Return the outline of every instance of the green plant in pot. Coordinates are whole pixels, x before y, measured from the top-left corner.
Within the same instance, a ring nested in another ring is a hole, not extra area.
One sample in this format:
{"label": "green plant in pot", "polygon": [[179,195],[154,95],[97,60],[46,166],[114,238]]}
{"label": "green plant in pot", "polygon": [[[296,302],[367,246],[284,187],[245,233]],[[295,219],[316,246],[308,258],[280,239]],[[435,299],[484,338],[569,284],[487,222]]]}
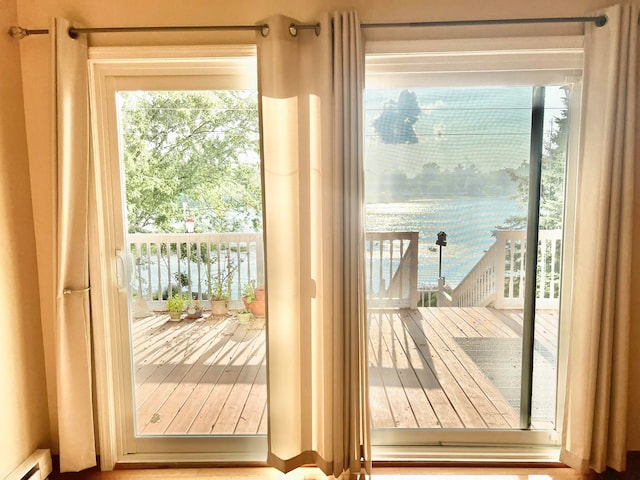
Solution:
{"label": "green plant in pot", "polygon": [[223,315],[227,313],[228,307],[228,303],[230,296],[230,289],[225,288],[223,284],[216,282],[212,290],[211,299],[211,309],[213,315]]}
{"label": "green plant in pot", "polygon": [[186,305],[186,299],[183,293],[175,293],[166,301],[166,306],[169,312],[170,318],[173,321],[178,321],[181,319],[181,315]]}
{"label": "green plant in pot", "polygon": [[263,286],[255,287],[253,283],[251,282],[246,285],[244,289],[243,302],[246,308],[248,308],[255,317],[265,317],[265,291]]}
{"label": "green plant in pot", "polygon": [[246,308],[244,308],[240,310],[239,309],[236,315],[237,317],[238,323],[248,323],[250,322],[253,315],[252,314],[250,310]]}
{"label": "green plant in pot", "polygon": [[222,268],[218,269],[216,278],[215,276],[209,284],[213,286],[209,290],[209,296],[211,304],[212,315],[225,315],[228,310],[228,303],[230,299],[234,275],[237,269],[236,264],[231,260],[227,259],[227,260]]}

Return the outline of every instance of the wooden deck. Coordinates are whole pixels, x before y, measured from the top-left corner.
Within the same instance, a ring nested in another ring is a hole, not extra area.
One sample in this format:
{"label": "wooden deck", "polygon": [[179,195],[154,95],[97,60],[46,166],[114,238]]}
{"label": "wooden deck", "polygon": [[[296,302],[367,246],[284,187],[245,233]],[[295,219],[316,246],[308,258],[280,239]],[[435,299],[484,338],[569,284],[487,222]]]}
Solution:
{"label": "wooden deck", "polygon": [[[485,308],[421,308],[414,310],[375,310],[370,312],[370,341],[369,362],[371,415],[373,428],[518,428],[518,414],[500,390],[491,381],[482,357],[461,347],[465,341],[508,339],[520,339],[522,313],[517,311],[501,311]],[[168,314],[134,320],[133,331],[137,431],[138,435],[266,434],[265,336],[264,319],[256,319],[248,324],[239,324],[234,317],[206,317],[198,320],[168,321]],[[556,311],[539,311],[537,315],[536,343],[555,353],[557,333]],[[546,417],[534,421],[535,428],[548,428],[552,426]],[[548,377],[553,373],[549,370],[542,373]],[[490,353],[494,344],[486,343]]]}

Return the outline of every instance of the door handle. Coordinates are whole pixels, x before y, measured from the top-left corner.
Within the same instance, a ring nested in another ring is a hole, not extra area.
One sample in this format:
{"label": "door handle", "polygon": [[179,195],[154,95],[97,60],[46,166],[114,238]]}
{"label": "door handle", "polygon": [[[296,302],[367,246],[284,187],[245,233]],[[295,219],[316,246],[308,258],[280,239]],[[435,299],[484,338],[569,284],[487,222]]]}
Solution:
{"label": "door handle", "polygon": [[118,249],[116,252],[116,274],[117,288],[120,290],[125,290],[127,286],[129,274],[127,266],[128,261],[127,258],[127,254],[125,251]]}

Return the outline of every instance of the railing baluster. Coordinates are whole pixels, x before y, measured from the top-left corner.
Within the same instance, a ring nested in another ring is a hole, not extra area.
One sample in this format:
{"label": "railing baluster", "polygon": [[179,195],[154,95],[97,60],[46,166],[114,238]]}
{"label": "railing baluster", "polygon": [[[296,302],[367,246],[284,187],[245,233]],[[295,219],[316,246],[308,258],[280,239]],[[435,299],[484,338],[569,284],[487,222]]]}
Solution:
{"label": "railing baluster", "polygon": [[538,260],[538,264],[540,268],[540,275],[538,288],[539,288],[538,294],[538,298],[542,299],[546,297],[545,291],[547,280],[546,270],[547,248],[546,250],[547,242],[544,237],[539,240],[540,250],[540,257]]}
{"label": "railing baluster", "polygon": [[410,301],[410,306],[415,307],[417,303],[417,288],[418,280],[418,250],[419,232],[410,232],[411,238],[409,246],[410,277],[409,281]]}
{"label": "railing baluster", "polygon": [[[178,283],[182,277],[182,241],[178,239],[176,242],[176,252],[178,252],[178,265],[177,263],[176,268],[178,275]],[[166,293],[169,297],[173,289],[169,289],[169,292]],[[171,285],[171,274],[169,274],[169,285]],[[169,250],[166,251],[171,253],[171,245],[169,245]],[[169,263],[171,263],[171,256],[169,256]],[[178,284],[178,291],[182,290]]]}
{"label": "railing baluster", "polygon": [[380,297],[384,293],[386,297],[386,292],[382,292],[385,287],[383,284],[383,257],[384,259],[383,250],[383,240],[381,239],[379,243],[379,266],[378,271],[379,269],[378,278],[378,294]]}
{"label": "railing baluster", "polygon": [[557,298],[556,289],[556,251],[560,242],[555,239],[551,239],[551,264],[550,293],[549,298],[553,299]]}
{"label": "railing baluster", "polygon": [[161,271],[162,267],[161,262],[160,242],[157,240],[154,242],[149,244],[149,251],[150,257],[153,253],[153,248],[155,245],[156,253],[157,271],[158,281],[158,285],[160,285],[161,279]]}
{"label": "railing baluster", "polygon": [[[526,271],[526,254],[527,256],[526,240],[522,239],[521,242],[521,252],[523,252],[520,257],[520,272],[521,270],[520,278],[518,294],[518,298],[524,300],[524,296],[526,279],[527,272]],[[535,271],[533,274],[535,275]]]}
{"label": "railing baluster", "polygon": [[366,250],[369,254],[369,286],[368,291],[372,293],[373,293],[373,240],[369,239],[370,240],[365,240],[365,243],[368,243],[368,247]]}
{"label": "railing baluster", "polygon": [[211,276],[211,258],[212,260],[211,251],[211,245],[210,241],[206,241],[207,257],[207,263],[206,267],[207,273],[206,281],[207,287],[207,300],[211,300],[212,293]]}
{"label": "railing baluster", "polygon": [[494,275],[495,305],[499,310],[504,305],[505,291],[505,280],[506,250],[506,243],[507,241],[504,232],[498,231],[496,234],[496,240],[494,254],[493,269],[494,267]]}
{"label": "railing baluster", "polygon": [[241,298],[241,293],[240,289],[241,281],[241,265],[241,258],[240,254],[241,250],[241,243],[237,241],[236,246],[236,260],[238,265],[238,269],[237,274],[238,274],[236,291],[238,295],[239,298]]}
{"label": "railing baluster", "polygon": [[[201,296],[202,286],[201,273],[202,256],[202,252],[201,243],[197,240],[196,247],[196,252],[198,260],[197,263],[197,274],[198,272],[197,281],[197,298],[200,302],[202,300]],[[193,296],[193,292],[191,290],[190,294]]]}
{"label": "railing baluster", "polygon": [[247,283],[249,282],[252,276],[251,275],[251,255],[254,243],[252,242],[247,241]]}

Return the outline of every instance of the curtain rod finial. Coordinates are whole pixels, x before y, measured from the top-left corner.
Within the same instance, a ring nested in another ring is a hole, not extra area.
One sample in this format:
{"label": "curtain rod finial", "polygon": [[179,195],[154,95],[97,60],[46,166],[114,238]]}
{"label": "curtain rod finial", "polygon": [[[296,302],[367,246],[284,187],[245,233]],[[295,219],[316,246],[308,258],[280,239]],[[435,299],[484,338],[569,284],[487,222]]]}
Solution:
{"label": "curtain rod finial", "polygon": [[24,28],[17,26],[11,26],[8,31],[9,35],[13,38],[18,40],[22,39],[26,37],[28,33],[27,32]]}
{"label": "curtain rod finial", "polygon": [[595,25],[598,27],[602,27],[606,25],[608,20],[608,18],[606,15],[602,15],[595,20]]}

